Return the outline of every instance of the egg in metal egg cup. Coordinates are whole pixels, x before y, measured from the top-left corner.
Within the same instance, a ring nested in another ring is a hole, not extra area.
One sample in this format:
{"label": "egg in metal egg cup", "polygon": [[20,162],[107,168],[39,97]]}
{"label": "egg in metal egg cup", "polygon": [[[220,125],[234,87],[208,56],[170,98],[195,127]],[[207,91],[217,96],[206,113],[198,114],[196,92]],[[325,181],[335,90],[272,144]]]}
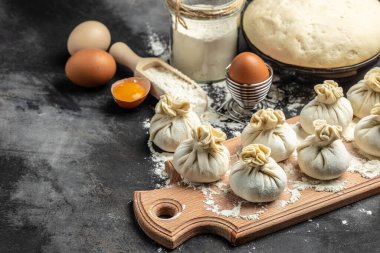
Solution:
{"label": "egg in metal egg cup", "polygon": [[226,68],[226,81],[227,87],[230,93],[232,98],[224,103],[217,111],[219,113],[233,120],[241,123],[245,123],[247,119],[251,117],[254,112],[265,107],[264,103],[263,103],[270,89],[272,83],[273,77],[273,70],[267,63],[266,65],[269,71],[269,77],[265,80],[261,82],[257,83],[249,84],[244,84],[238,83],[232,80],[229,75],[229,71],[230,65]]}

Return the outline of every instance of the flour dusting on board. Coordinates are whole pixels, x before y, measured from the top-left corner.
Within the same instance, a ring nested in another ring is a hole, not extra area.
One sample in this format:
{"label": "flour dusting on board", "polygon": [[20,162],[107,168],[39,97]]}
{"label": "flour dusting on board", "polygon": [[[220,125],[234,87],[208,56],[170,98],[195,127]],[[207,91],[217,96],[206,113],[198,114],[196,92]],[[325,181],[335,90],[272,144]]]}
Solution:
{"label": "flour dusting on board", "polygon": [[[220,181],[220,182],[209,184],[194,185],[185,180],[182,183],[202,192],[204,199],[203,203],[205,204],[206,209],[215,213],[222,216],[228,217],[239,218],[247,220],[258,220],[263,213],[267,210],[265,204],[255,204],[241,199],[233,194],[231,190],[228,185]],[[255,211],[252,213],[242,213],[242,205],[247,204],[254,207]],[[230,209],[226,208],[222,208],[220,204],[218,204],[220,198],[226,199],[231,207]]]}
{"label": "flour dusting on board", "polygon": [[315,191],[320,192],[338,192],[344,190],[346,187],[347,181],[335,180],[321,181],[323,180],[317,180],[307,177],[302,177],[300,181],[293,181],[293,187],[298,190],[304,190],[313,188]]}
{"label": "flour dusting on board", "polygon": [[350,165],[348,171],[351,172],[358,173],[364,178],[371,179],[380,176],[380,160],[370,160],[353,156],[352,157],[350,161]]}

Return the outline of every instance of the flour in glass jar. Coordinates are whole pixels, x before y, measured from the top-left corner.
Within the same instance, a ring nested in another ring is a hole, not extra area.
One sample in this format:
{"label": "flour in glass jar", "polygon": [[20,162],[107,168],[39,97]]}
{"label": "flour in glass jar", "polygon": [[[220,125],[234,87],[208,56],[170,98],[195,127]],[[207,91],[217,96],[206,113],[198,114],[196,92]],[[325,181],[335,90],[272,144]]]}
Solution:
{"label": "flour in glass jar", "polygon": [[229,17],[229,18],[213,20],[197,20],[185,19],[187,27],[185,29],[182,25],[178,25],[178,28],[173,30],[172,65],[193,79],[201,82],[205,82],[224,79],[225,75],[225,70],[236,54],[237,50],[238,31],[240,16]]}

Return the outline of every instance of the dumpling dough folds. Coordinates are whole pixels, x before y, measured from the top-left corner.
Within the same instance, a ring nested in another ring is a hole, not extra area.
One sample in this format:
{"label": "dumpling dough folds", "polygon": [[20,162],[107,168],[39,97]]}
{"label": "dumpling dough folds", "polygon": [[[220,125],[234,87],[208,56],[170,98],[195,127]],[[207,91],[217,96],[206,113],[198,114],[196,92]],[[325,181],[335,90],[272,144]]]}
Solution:
{"label": "dumpling dough folds", "polygon": [[359,81],[358,83],[354,85],[348,90],[347,95],[348,100],[350,101],[352,106],[354,115],[360,118],[370,115],[370,110],[376,105],[374,104],[380,103],[380,67],[375,67],[366,73],[363,80]]}
{"label": "dumpling dough folds", "polygon": [[371,111],[371,115],[367,116],[363,118],[356,124],[354,134],[354,139],[357,146],[364,152],[373,156],[380,157],[380,103],[377,103]]}
{"label": "dumpling dough folds", "polygon": [[325,120],[328,124],[341,126],[344,130],[351,122],[353,117],[353,111],[350,103],[347,99],[343,97],[343,91],[341,87],[339,87],[337,83],[331,80],[326,80],[323,84],[319,84],[314,87],[315,92],[317,93],[317,97],[307,104],[302,110],[300,114],[300,123],[302,127],[307,133],[312,134],[314,133],[313,121],[318,119]]}
{"label": "dumpling dough folds", "polygon": [[284,113],[280,110],[274,110],[269,108],[260,110],[253,115],[248,125],[244,129],[241,136],[241,140],[243,147],[252,144],[263,144],[271,149],[271,157],[277,162],[287,159],[294,151],[297,145],[297,136],[293,129],[286,123],[286,119]]}
{"label": "dumpling dough folds", "polygon": [[230,154],[227,148],[221,143],[226,140],[226,134],[210,126],[203,125],[192,131],[192,138],[182,142],[178,147],[173,156],[173,165],[177,172],[184,178],[194,182],[206,183],[216,181],[224,176],[229,167],[229,160]]}
{"label": "dumpling dough folds", "polygon": [[155,114],[151,120],[149,132],[150,132],[150,140],[161,149],[168,152],[174,152],[179,144],[184,140],[191,138],[192,130],[202,124],[201,123],[199,117],[191,110],[190,103],[186,100],[181,99],[168,94],[160,96],[160,100],[155,108]]}
{"label": "dumpling dough folds", "polygon": [[301,143],[297,149],[299,166],[302,172],[313,178],[321,180],[329,180],[340,177],[349,167],[350,155],[343,143],[340,139],[342,130],[341,126],[335,126],[327,124],[325,120],[317,120],[314,122],[315,128],[315,134],[309,136]]}
{"label": "dumpling dough folds", "polygon": [[252,144],[243,148],[238,161],[233,166],[229,177],[229,181],[231,188],[236,195],[250,202],[268,202],[273,201],[278,198],[285,188],[287,183],[287,177],[284,171],[270,156],[271,149],[261,144]]}

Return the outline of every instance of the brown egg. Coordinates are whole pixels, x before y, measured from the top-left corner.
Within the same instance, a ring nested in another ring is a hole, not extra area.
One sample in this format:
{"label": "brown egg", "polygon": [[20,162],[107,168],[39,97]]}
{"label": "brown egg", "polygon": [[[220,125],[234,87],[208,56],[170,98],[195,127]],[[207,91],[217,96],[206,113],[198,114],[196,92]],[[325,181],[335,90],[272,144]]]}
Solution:
{"label": "brown egg", "polygon": [[87,87],[95,87],[103,85],[110,81],[114,75],[116,71],[116,63],[114,59],[111,55],[104,51],[96,48],[88,49],[79,50],[69,58],[66,64],[65,69],[66,74],[70,81],[80,86]]}
{"label": "brown egg", "polygon": [[253,53],[249,52],[243,52],[236,56],[233,60],[230,66],[229,71],[229,77],[234,81],[238,83],[245,84],[253,84],[262,82],[269,78],[269,71],[264,61],[260,57]]}

